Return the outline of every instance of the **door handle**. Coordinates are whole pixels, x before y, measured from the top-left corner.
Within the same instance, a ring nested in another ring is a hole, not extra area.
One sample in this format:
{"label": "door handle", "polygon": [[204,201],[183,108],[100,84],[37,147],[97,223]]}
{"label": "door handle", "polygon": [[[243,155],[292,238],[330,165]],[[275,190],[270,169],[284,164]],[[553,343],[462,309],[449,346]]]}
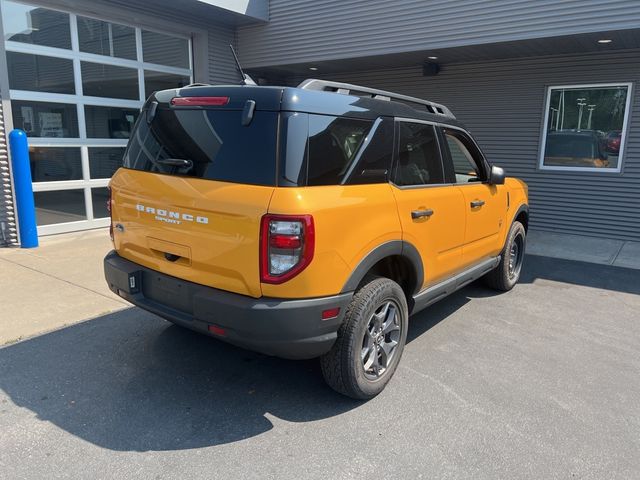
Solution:
{"label": "door handle", "polygon": [[481,200],[473,200],[475,201],[471,201],[470,204],[471,208],[475,208],[482,207],[485,203],[485,201]]}
{"label": "door handle", "polygon": [[412,219],[416,219],[426,217],[430,217],[435,212],[431,209],[426,209],[422,210],[415,210],[411,212],[411,217]]}

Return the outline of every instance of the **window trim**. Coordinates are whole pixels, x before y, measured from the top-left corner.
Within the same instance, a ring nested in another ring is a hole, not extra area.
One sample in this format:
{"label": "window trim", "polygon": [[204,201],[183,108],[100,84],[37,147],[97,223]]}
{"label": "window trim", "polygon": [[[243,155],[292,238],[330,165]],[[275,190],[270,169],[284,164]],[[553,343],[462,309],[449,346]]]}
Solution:
{"label": "window trim", "polygon": [[[615,83],[596,83],[564,85],[548,85],[546,93],[543,108],[543,119],[537,169],[541,171],[580,172],[584,172],[612,174],[622,174],[625,150],[629,127],[631,105],[631,101],[633,94],[633,82],[617,82]],[[550,166],[544,165],[544,154],[546,149],[547,131],[549,120],[549,113],[550,99],[552,90],[564,89],[587,88],[593,88],[596,87],[627,87],[627,96],[625,104],[625,110],[621,132],[621,137],[620,148],[618,158],[618,164],[615,169],[611,168],[560,166]]]}
{"label": "window trim", "polygon": [[[392,158],[391,169],[389,175],[389,183],[398,189],[405,190],[450,186],[455,185],[447,181],[446,170],[444,164],[444,154],[439,133],[439,129],[442,125],[441,123],[412,118],[402,117],[393,117],[394,123],[394,140]],[[395,181],[397,164],[398,160],[400,143],[399,140],[400,132],[399,130],[400,122],[430,125],[433,127],[440,156],[440,162],[444,181],[441,183],[437,183],[417,185],[398,185]]]}

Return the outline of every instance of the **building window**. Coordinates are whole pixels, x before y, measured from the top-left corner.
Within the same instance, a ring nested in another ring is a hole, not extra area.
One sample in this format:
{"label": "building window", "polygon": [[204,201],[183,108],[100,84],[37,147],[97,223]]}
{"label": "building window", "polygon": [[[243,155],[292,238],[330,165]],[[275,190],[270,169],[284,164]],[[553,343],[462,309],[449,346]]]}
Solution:
{"label": "building window", "polygon": [[106,187],[111,176],[121,165],[126,144],[144,101],[153,91],[184,86],[192,81],[193,75],[190,39],[186,36],[155,32],[135,26],[123,25],[9,0],[0,0],[8,71],[13,126],[27,131],[30,146],[32,177],[36,199],[37,218],[41,233],[51,233],[107,224]]}
{"label": "building window", "polygon": [[543,141],[541,150],[540,169],[582,171],[621,172],[631,93],[631,84],[620,84],[579,85],[550,87],[547,94]]}

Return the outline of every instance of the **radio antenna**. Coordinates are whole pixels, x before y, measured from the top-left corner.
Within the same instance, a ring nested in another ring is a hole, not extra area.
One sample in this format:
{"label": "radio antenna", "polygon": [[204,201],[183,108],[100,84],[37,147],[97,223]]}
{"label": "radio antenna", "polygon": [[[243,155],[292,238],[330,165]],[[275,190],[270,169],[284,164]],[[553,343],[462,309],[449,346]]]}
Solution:
{"label": "radio antenna", "polygon": [[238,70],[242,78],[241,83],[243,85],[257,85],[255,81],[247,74],[245,74],[241,66],[238,58],[234,49],[232,45],[230,44],[229,46],[231,50],[233,56]]}

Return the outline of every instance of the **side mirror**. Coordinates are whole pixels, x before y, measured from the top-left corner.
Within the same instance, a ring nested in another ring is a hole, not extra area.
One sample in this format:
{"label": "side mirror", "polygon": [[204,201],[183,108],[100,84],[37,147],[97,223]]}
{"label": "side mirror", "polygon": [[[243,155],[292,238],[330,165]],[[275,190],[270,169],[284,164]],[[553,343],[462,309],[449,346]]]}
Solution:
{"label": "side mirror", "polygon": [[491,167],[489,180],[489,184],[494,185],[503,185],[505,182],[505,172],[503,168],[491,165]]}

